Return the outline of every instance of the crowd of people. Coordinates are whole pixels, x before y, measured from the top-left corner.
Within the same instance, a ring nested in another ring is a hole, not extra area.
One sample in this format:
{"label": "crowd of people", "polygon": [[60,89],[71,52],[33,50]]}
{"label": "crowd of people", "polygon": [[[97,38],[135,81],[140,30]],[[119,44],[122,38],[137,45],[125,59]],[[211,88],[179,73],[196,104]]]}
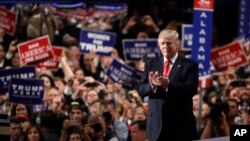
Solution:
{"label": "crowd of people", "polygon": [[[106,71],[111,62],[115,58],[129,65],[139,71],[144,71],[144,67],[147,57],[143,58],[139,61],[129,62],[124,59],[122,51],[122,39],[142,39],[157,38],[162,29],[167,29],[174,30],[179,32],[182,22],[174,20],[170,21],[165,25],[158,15],[141,15],[135,11],[130,17],[126,11],[120,11],[110,15],[101,14],[97,16],[89,17],[82,20],[78,20],[71,17],[67,17],[59,16],[54,12],[56,8],[50,5],[38,4],[17,4],[9,9],[17,13],[16,31],[14,35],[9,35],[0,27],[0,69],[2,70],[29,65],[22,62],[17,49],[17,44],[48,34],[52,45],[61,46],[64,48],[58,70],[50,70],[46,68],[36,68],[37,78],[44,81],[44,96],[42,105],[29,105],[22,103],[10,103],[8,93],[2,93],[0,96],[0,112],[7,114],[10,125],[10,140],[15,141],[129,141],[147,141],[148,137],[146,133],[146,125],[149,114],[148,108],[148,97],[142,98],[139,93],[136,86],[129,89],[118,83],[114,82],[107,76]],[[237,124],[249,124],[250,104],[250,94],[249,65],[238,68],[234,68],[222,73],[216,73],[211,75],[211,83],[205,94],[201,96],[201,91],[197,91],[197,94],[193,96],[193,112],[195,117],[197,130],[198,134],[197,139],[204,139],[225,136],[229,136],[230,125]],[[117,40],[111,56],[100,56],[93,52],[86,54],[80,54],[79,39],[81,29],[89,29],[113,32],[117,33]],[[183,103],[183,97],[175,97],[176,106],[179,110],[187,108]],[[178,120],[186,120],[177,116],[174,124],[186,123]],[[178,51],[180,56],[184,56],[187,52]],[[176,107],[171,107],[170,111],[174,112]]]}

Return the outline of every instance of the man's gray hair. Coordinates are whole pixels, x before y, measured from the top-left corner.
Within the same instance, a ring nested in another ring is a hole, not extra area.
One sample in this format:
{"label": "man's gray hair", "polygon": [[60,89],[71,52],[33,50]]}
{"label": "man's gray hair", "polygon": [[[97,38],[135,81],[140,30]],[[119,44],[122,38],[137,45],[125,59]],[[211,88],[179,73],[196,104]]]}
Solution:
{"label": "man's gray hair", "polygon": [[179,36],[178,32],[174,30],[164,29],[159,33],[159,34],[158,38],[167,37],[173,37],[177,39],[179,38]]}

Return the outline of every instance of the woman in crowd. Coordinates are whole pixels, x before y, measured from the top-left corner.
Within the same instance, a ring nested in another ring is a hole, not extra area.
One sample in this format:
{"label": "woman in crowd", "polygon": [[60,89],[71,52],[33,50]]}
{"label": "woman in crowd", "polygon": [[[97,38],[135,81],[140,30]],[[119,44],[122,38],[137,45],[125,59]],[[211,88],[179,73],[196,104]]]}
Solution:
{"label": "woman in crowd", "polygon": [[55,87],[55,84],[53,78],[49,75],[45,73],[43,74],[42,74],[38,77],[44,81],[45,90],[45,94],[53,87]]}
{"label": "woman in crowd", "polygon": [[22,114],[27,115],[28,118],[30,118],[32,113],[32,107],[29,106],[21,103],[17,103],[19,104],[12,104],[10,112],[10,117],[20,115],[18,114]]}
{"label": "woman in crowd", "polygon": [[39,126],[34,124],[31,124],[27,129],[24,135],[24,141],[44,141],[44,140],[41,130]]}
{"label": "woman in crowd", "polygon": [[70,126],[67,131],[67,135],[68,135],[66,139],[66,141],[90,141],[90,140],[89,136],[85,135],[84,131],[83,131],[77,126]]}

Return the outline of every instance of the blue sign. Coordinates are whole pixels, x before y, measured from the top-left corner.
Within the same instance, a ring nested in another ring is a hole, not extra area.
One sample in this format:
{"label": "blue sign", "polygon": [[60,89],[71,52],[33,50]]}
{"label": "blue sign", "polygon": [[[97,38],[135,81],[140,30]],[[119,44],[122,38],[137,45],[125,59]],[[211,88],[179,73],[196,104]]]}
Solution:
{"label": "blue sign", "polygon": [[143,58],[144,55],[147,55],[147,57],[152,58],[160,56],[160,51],[158,45],[157,39],[148,39],[144,40],[130,39],[125,39],[123,40],[122,41],[123,45],[123,49],[125,60],[130,61],[137,61]]}
{"label": "blue sign", "polygon": [[213,10],[199,9],[194,9],[193,14],[194,14],[193,23],[193,32],[194,36],[193,41],[193,47],[191,57],[194,60],[199,64],[199,75],[200,77],[203,76],[210,74],[210,57],[212,41],[212,36],[213,14]]}
{"label": "blue sign", "polygon": [[118,5],[120,4],[113,4],[115,5],[109,4],[96,4],[93,6],[97,9],[110,10],[117,10],[118,11],[125,10],[126,6],[123,4]]}
{"label": "blue sign", "polygon": [[81,31],[80,38],[80,50],[81,54],[86,54],[92,52],[94,52],[100,55],[103,55],[110,56],[113,50],[114,46],[116,42],[116,35],[115,33],[99,31],[87,30],[85,30],[85,29]]}
{"label": "blue sign", "polygon": [[183,24],[182,27],[182,50],[185,51],[191,51],[193,46],[193,25],[189,24]]}
{"label": "blue sign", "polygon": [[250,36],[250,1],[248,0],[240,0],[239,5],[239,14],[238,29],[238,36],[240,36],[244,35],[247,40]]}
{"label": "blue sign", "polygon": [[11,102],[16,103],[31,104],[29,105],[38,104],[42,104],[43,102],[44,86],[44,82],[43,80],[31,79],[24,79],[12,78],[10,83],[9,90],[9,97]]}
{"label": "blue sign", "polygon": [[76,8],[86,7],[84,6],[87,5],[83,2],[65,2],[67,3],[61,2],[62,3],[58,2],[53,2],[52,5],[53,6],[57,8],[70,8],[68,9],[73,8],[71,9]]}
{"label": "blue sign", "polygon": [[0,80],[3,84],[3,88],[1,92],[1,94],[5,94],[8,90],[9,84],[9,80],[10,82],[11,78],[21,78],[23,79],[36,78],[36,74],[35,67],[33,66],[27,66],[19,68],[14,68],[3,70],[0,71]]}
{"label": "blue sign", "polygon": [[123,85],[123,86],[127,88],[131,88],[135,86],[136,82],[136,77],[137,77],[135,69],[127,65],[122,63],[115,59],[114,58],[110,65],[108,69],[107,68],[107,73],[106,73],[112,80],[113,81]]}
{"label": "blue sign", "polygon": [[113,3],[117,4],[122,3],[127,3],[127,0],[1,0],[0,3],[16,3],[14,4],[19,3],[49,3],[56,2],[67,3],[71,3],[75,2],[76,3],[80,1],[86,2],[97,3],[108,3],[115,4]]}

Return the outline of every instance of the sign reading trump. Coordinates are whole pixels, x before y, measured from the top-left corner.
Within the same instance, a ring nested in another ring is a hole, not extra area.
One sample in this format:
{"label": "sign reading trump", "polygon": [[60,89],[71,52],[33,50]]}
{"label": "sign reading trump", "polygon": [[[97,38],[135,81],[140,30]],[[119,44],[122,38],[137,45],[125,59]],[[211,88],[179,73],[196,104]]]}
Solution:
{"label": "sign reading trump", "polygon": [[86,54],[90,52],[94,52],[97,54],[101,55],[110,56],[113,50],[114,44],[115,46],[116,38],[116,34],[114,33],[98,31],[88,30],[83,30],[81,31],[80,40],[80,51],[82,54]]}
{"label": "sign reading trump", "polygon": [[36,63],[41,62],[54,58],[54,56],[50,42],[48,35],[46,35],[41,37],[22,43],[21,43],[17,45],[18,49],[20,58],[21,56],[21,61],[24,63]]}
{"label": "sign reading trump", "polygon": [[10,84],[9,89],[8,93],[9,92],[10,101],[14,103],[18,103],[31,104],[41,104],[43,103],[42,98],[43,100],[44,88],[44,82],[43,80],[31,79],[26,79],[12,78]]}
{"label": "sign reading trump", "polygon": [[36,78],[36,74],[35,67],[33,66],[27,66],[19,68],[14,68],[3,70],[0,71],[0,81],[2,82],[3,86],[2,90],[0,91],[2,92],[6,92],[8,91],[9,83],[12,77],[13,78],[20,78],[25,79]]}

